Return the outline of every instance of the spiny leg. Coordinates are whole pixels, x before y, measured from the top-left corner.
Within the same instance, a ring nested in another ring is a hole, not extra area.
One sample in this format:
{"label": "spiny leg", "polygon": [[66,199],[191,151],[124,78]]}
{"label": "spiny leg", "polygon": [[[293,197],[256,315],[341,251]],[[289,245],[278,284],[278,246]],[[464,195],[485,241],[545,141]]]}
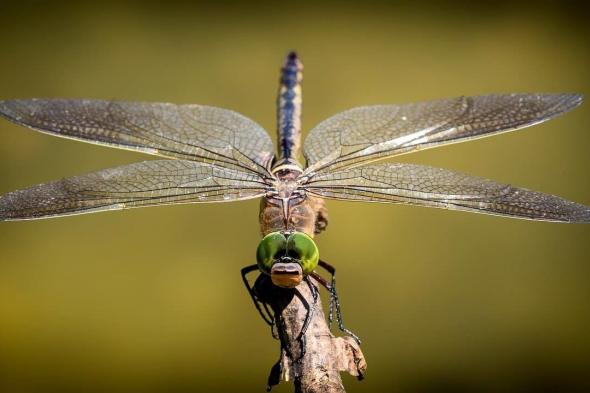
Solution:
{"label": "spiny leg", "polygon": [[334,308],[336,301],[337,296],[336,291],[336,270],[334,269],[336,268],[324,261],[320,260],[318,263],[320,267],[324,268],[331,275],[331,279],[330,288],[328,286],[324,285],[330,293],[329,314],[328,322],[329,328],[331,331],[333,320],[334,312]]}
{"label": "spiny leg", "polygon": [[282,360],[284,356],[286,356],[292,359],[293,355],[289,347],[285,345],[287,338],[286,328],[283,320],[280,314],[277,314],[276,319],[275,325],[277,329],[278,337],[280,341],[280,355],[278,360],[272,367],[269,374],[267,381],[267,392],[270,392],[274,386],[279,384],[280,382],[283,369],[282,368]]}
{"label": "spiny leg", "polygon": [[280,381],[282,373],[282,362],[283,352],[284,350],[281,342],[281,352],[278,360],[272,367],[267,380],[267,392],[270,392],[272,389],[272,387],[278,385]]}
{"label": "spiny leg", "polygon": [[[336,311],[336,316],[339,329],[343,332],[351,336],[360,344],[361,342],[360,338],[355,334],[345,327],[343,322],[340,304],[338,296],[336,289],[336,271],[335,267],[328,263],[324,261],[320,260],[318,265],[325,269],[327,272],[331,274],[331,281],[330,288],[328,289],[331,293],[334,304]],[[331,319],[331,314],[332,310],[330,310],[330,321]],[[332,307],[332,301],[330,305]]]}
{"label": "spiny leg", "polygon": [[332,285],[327,282],[322,276],[315,272],[313,272],[309,275],[313,278],[327,290],[330,294],[329,312],[328,317],[328,323],[329,329],[331,332],[332,327],[333,317],[333,313],[334,295],[332,289]]}
{"label": "spiny leg", "polygon": [[[275,333],[274,329],[276,326],[275,319],[265,303],[259,300],[257,295],[247,279],[248,274],[258,269],[258,265],[250,265],[241,269],[241,275],[245,286],[257,310],[265,322],[271,326],[271,333],[274,339],[279,338],[279,332]],[[281,360],[283,348],[282,339],[281,341],[281,356],[277,362],[272,367],[267,380],[267,392],[271,391],[273,386],[277,385],[280,381],[282,370]],[[266,313],[263,312],[259,304],[262,304]]]}
{"label": "spiny leg", "polygon": [[313,299],[314,305],[316,304],[319,296],[319,292],[318,289],[311,281],[307,276],[305,279],[305,280],[310,290]]}
{"label": "spiny leg", "polygon": [[314,306],[312,307],[301,293],[295,288],[295,295],[299,298],[306,310],[306,315],[300,332],[297,338],[299,342],[300,346],[300,357],[295,361],[301,362],[306,353],[306,337],[305,335],[307,331],[314,314],[314,307],[318,296],[317,292],[317,288],[311,283],[307,277],[305,280],[310,288],[312,295],[314,299]]}
{"label": "spiny leg", "polygon": [[359,337],[351,331],[345,327],[343,321],[341,313],[341,309],[338,296],[334,288],[334,296],[337,320],[339,329],[343,332],[349,335],[356,340],[358,344],[361,344],[361,341]]}
{"label": "spiny leg", "polygon": [[339,327],[339,329],[352,337],[360,344],[361,342],[358,336],[349,330],[345,328],[343,324],[340,310],[340,306],[338,297],[334,287],[330,284],[321,276],[317,272],[313,272],[309,275],[312,277],[329,291],[331,295],[334,299],[334,301],[336,308],[337,319]]}
{"label": "spiny leg", "polygon": [[296,289],[292,289],[293,293],[302,303],[306,311],[306,313],[301,330],[296,339],[298,341],[300,348],[300,352],[298,358],[294,359],[293,353],[288,345],[285,345],[287,341],[287,334],[283,319],[281,315],[277,313],[276,320],[276,324],[281,344],[281,356],[272,368],[268,379],[267,392],[271,391],[272,387],[280,382],[280,379],[282,371],[282,363],[281,363],[283,352],[290,358],[299,363],[302,361],[306,353],[306,333],[314,314],[314,308],[320,295],[318,289],[306,276],[305,280],[311,292],[314,306],[312,307],[304,296]]}
{"label": "spiny leg", "polygon": [[[272,335],[276,338],[273,328],[275,324],[274,318],[266,303],[260,301],[256,293],[250,284],[247,279],[247,275],[252,272],[258,270],[258,265],[254,264],[245,267],[241,269],[241,274],[243,282],[257,310],[263,319],[267,324],[271,326],[271,331]],[[262,307],[259,305],[262,304]]]}
{"label": "spiny leg", "polygon": [[[318,263],[320,267],[324,268],[331,276],[331,281],[329,290],[326,286],[329,291],[331,296],[330,295],[329,312],[329,327],[331,331],[333,320],[334,314],[334,310],[337,299],[336,284],[336,271],[334,266],[324,261],[320,260]],[[340,323],[340,320],[337,314],[338,323]]]}

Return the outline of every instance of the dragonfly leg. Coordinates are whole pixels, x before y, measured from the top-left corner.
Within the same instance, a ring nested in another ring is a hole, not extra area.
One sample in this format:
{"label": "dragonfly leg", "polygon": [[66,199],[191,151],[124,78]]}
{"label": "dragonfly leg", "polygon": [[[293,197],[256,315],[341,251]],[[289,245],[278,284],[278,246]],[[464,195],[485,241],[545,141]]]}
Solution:
{"label": "dragonfly leg", "polygon": [[325,287],[330,291],[332,298],[330,304],[330,324],[331,326],[332,307],[335,307],[336,313],[336,317],[339,329],[343,332],[349,335],[353,338],[360,344],[361,342],[360,338],[355,334],[345,327],[343,322],[340,304],[336,288],[336,271],[335,267],[328,263],[324,261],[320,260],[318,264],[321,267],[331,274],[331,279],[330,288]]}
{"label": "dragonfly leg", "polygon": [[277,362],[272,366],[267,382],[267,392],[270,392],[274,386],[278,385],[280,382],[281,377],[282,373],[282,367],[283,349],[281,345],[281,354]]}
{"label": "dragonfly leg", "polygon": [[306,337],[305,335],[307,331],[314,314],[314,308],[318,298],[318,294],[317,289],[310,280],[306,277],[305,281],[309,287],[313,297],[314,301],[314,306],[311,306],[302,294],[297,290],[295,290],[295,295],[299,298],[306,310],[306,315],[300,332],[297,338],[299,342],[300,346],[300,355],[296,361],[301,362],[306,353]]}
{"label": "dragonfly leg", "polygon": [[[265,289],[271,281],[265,275],[259,275],[254,286],[250,285],[247,275],[259,269],[257,265],[250,265],[241,269],[242,280],[257,310],[263,319],[270,327],[274,337],[280,339],[282,348],[291,359],[293,359],[293,354],[288,346],[284,345],[287,341],[286,327],[280,313],[276,313],[270,310],[266,300]],[[314,308],[319,298],[319,292],[317,288],[307,276],[305,281],[309,288],[313,299],[313,307],[309,302],[297,289],[288,290],[293,296],[297,296],[305,309],[306,314],[300,331],[296,339],[299,342],[300,352],[296,362],[301,362],[306,353],[306,333],[314,314]],[[269,376],[269,387],[274,385],[277,377],[281,372],[281,366],[278,362],[273,367]],[[274,328],[276,328],[276,334]]]}
{"label": "dragonfly leg", "polygon": [[242,279],[247,290],[257,310],[265,322],[271,327],[271,332],[276,339],[276,335],[274,331],[275,321],[272,313],[265,302],[261,301],[256,292],[247,279],[247,275],[252,272],[258,270],[258,266],[255,264],[244,267],[241,269],[241,273]]}
{"label": "dragonfly leg", "polygon": [[[334,309],[338,298],[336,288],[336,270],[334,266],[324,261],[320,260],[318,264],[331,275],[331,281],[328,288],[328,286],[324,279],[323,286],[329,291],[331,296],[329,306],[329,327],[331,330],[334,314]],[[338,322],[340,326],[341,317],[337,316]]]}
{"label": "dragonfly leg", "polygon": [[313,278],[327,290],[330,294],[329,312],[328,317],[328,326],[330,331],[331,331],[333,319],[334,307],[334,297],[331,284],[326,281],[322,276],[315,272],[313,272],[309,275]]}
{"label": "dragonfly leg", "polygon": [[314,285],[313,284],[309,278],[306,278],[305,281],[309,288],[313,299],[314,305],[316,304],[319,296],[319,292],[317,287]]}

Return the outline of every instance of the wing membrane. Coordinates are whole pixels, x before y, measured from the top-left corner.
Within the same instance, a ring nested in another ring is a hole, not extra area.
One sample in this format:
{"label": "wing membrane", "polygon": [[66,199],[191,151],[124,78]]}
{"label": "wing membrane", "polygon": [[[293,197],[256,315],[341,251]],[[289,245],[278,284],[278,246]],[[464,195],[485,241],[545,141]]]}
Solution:
{"label": "wing membrane", "polygon": [[498,215],[535,220],[586,223],[590,222],[590,207],[568,201],[559,197],[515,187],[438,168],[406,164],[383,164],[365,166],[318,174],[302,187],[309,192],[322,197],[345,200],[372,202],[401,203]]}
{"label": "wing membrane", "polygon": [[265,174],[264,165],[272,158],[273,144],[268,134],[255,122],[233,111],[212,107],[196,105],[178,105],[162,103],[141,103],[94,100],[38,99],[0,101],[0,114],[13,122],[53,135],[174,158],[215,163],[219,165],[245,168]]}
{"label": "wing membrane", "polygon": [[311,131],[304,144],[304,154],[307,160],[306,174],[360,165],[371,161],[417,150],[481,137],[518,129],[548,120],[574,108],[582,102],[583,96],[575,94],[510,94],[455,98],[405,105],[383,105],[354,108],[336,115],[322,122]]}
{"label": "wing membrane", "polygon": [[32,219],[147,206],[204,202],[222,202],[249,199],[264,195],[266,187],[258,175],[250,172],[221,167],[210,164],[184,160],[156,160],[143,162],[64,179],[13,192],[0,197],[0,220],[13,220]]}

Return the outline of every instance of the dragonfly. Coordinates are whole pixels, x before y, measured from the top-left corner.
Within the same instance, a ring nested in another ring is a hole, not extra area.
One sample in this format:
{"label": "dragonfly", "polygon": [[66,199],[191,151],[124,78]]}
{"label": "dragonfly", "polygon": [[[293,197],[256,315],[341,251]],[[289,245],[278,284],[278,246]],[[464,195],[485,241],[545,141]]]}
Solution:
{"label": "dragonfly", "polygon": [[[159,156],[164,159],[151,160],[54,181],[0,196],[0,220],[26,220],[149,206],[194,203],[228,202],[259,198],[261,202],[259,218],[262,238],[257,247],[256,263],[242,269],[242,278],[260,314],[272,326],[277,324],[264,296],[247,282],[247,274],[260,271],[256,283],[268,283],[279,288],[292,289],[313,279],[331,292],[329,320],[331,325],[335,308],[339,329],[359,339],[343,326],[335,284],[335,268],[321,258],[314,237],[326,229],[328,222],[326,199],[415,205],[533,220],[578,223],[590,223],[590,208],[555,196],[444,169],[404,163],[375,163],[381,160],[429,148],[476,139],[535,125],[556,117],[580,105],[584,98],[578,94],[502,94],[454,98],[402,105],[376,105],[353,108],[330,117],[311,129],[302,146],[305,165],[300,164],[303,65],[294,51],[287,55],[281,70],[277,106],[277,154],[269,134],[253,120],[231,110],[208,106],[76,99],[21,99],[0,101],[0,115],[12,122],[51,135]],[[321,267],[331,275],[330,282],[317,272]]]}

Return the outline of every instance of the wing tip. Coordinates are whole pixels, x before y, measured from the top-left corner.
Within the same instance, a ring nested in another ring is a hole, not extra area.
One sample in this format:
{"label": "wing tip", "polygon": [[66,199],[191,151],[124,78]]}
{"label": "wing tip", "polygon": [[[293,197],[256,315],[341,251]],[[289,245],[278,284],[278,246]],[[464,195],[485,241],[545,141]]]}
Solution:
{"label": "wing tip", "polygon": [[9,105],[15,101],[16,100],[0,100],[0,116],[2,116],[8,118],[9,118],[10,108],[11,105]]}
{"label": "wing tip", "polygon": [[563,92],[559,93],[514,93],[512,97],[519,97],[523,98],[527,97],[535,100],[542,101],[551,106],[555,116],[569,111],[581,105],[584,101],[584,95],[580,93],[568,92]]}
{"label": "wing tip", "polygon": [[[15,220],[10,213],[10,209],[7,209],[3,207],[0,205],[0,218],[0,222],[7,221],[11,221]],[[1,205],[2,204],[2,200],[0,198],[0,203]]]}
{"label": "wing tip", "polygon": [[17,219],[18,218],[14,218],[14,211],[11,207],[11,195],[14,193],[6,193],[8,194],[1,195],[0,198],[0,222],[7,221],[12,221]]}
{"label": "wing tip", "polygon": [[18,107],[19,104],[22,104],[35,101],[37,99],[24,100],[26,99],[12,99],[8,100],[0,100],[0,116],[14,123],[23,124],[19,114]]}
{"label": "wing tip", "polygon": [[565,104],[567,108],[567,110],[570,110],[579,106],[584,102],[584,95],[580,93],[565,93],[564,95],[566,98],[566,102]]}
{"label": "wing tip", "polygon": [[558,221],[562,222],[576,224],[590,224],[590,207],[585,205],[570,201],[564,200],[564,205],[562,205],[562,218]]}
{"label": "wing tip", "polygon": [[571,221],[572,223],[585,224],[590,224],[590,209],[589,207],[585,207],[585,209],[581,211],[579,215],[578,215]]}

